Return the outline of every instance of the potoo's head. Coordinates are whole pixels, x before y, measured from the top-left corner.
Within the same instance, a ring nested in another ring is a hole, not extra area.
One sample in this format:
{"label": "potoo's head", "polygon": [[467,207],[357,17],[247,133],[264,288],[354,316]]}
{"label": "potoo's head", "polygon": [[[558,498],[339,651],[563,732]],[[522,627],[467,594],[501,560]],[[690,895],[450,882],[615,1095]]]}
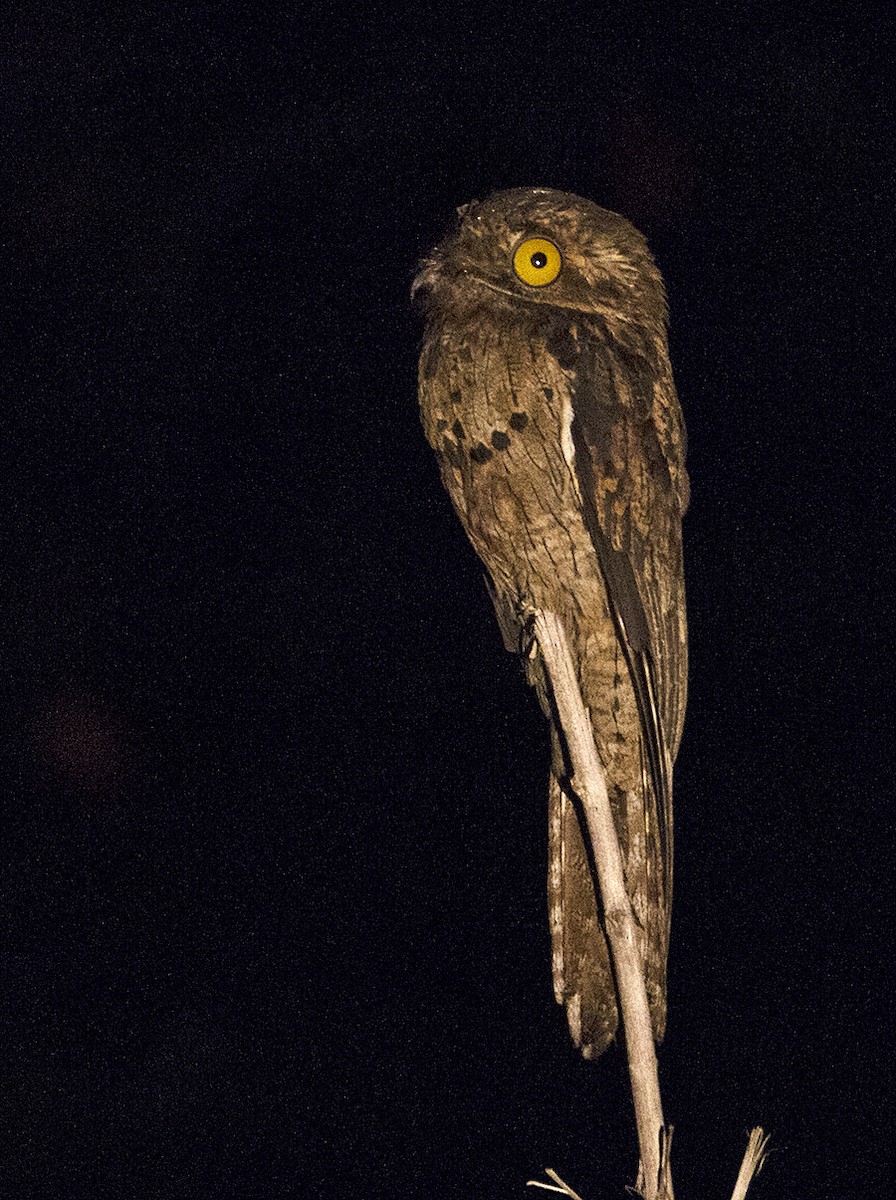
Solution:
{"label": "potoo's head", "polygon": [[423,264],[411,291],[433,318],[442,310],[473,315],[477,309],[544,305],[634,322],[659,333],[665,327],[666,307],[663,283],[643,236],[626,219],[576,195],[543,188],[522,188],[493,193],[483,201],[473,201],[458,210],[458,223]]}

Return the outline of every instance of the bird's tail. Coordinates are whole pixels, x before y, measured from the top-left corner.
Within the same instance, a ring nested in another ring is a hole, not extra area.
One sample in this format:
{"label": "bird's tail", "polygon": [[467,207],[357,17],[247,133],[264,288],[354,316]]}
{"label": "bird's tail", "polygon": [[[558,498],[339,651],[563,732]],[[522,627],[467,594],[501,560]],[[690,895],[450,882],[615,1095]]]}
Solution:
{"label": "bird's tail", "polygon": [[574,800],[562,787],[553,771],[550,780],[549,809],[548,903],[552,945],[552,966],[555,997],[565,1008],[573,1041],[586,1058],[597,1058],[614,1038],[618,1023],[616,993],[605,936],[599,918],[592,869]]}

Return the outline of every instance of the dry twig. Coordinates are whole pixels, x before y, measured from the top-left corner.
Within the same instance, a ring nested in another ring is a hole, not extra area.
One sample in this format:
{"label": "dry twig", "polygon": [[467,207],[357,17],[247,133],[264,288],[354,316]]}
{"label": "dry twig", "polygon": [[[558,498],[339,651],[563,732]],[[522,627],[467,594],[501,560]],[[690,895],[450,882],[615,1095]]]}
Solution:
{"label": "dry twig", "polygon": [[769,1139],[761,1127],[755,1127],[751,1132],[732,1195],[732,1200],[744,1200],[749,1184],[761,1169],[766,1157],[766,1149]]}
{"label": "dry twig", "polygon": [[534,614],[534,634],[542,656],[573,769],[573,786],[581,801],[587,821],[605,917],[606,932],[616,978],[630,1074],[646,1200],[672,1200],[671,1176],[667,1163],[664,1173],[665,1193],[660,1197],[661,1135],[664,1125],[653,1036],[635,921],[625,886],[622,858],[607,792],[604,771],[596,750],[591,723],[581,695],[563,626],[555,614],[539,609]]}
{"label": "dry twig", "polygon": [[582,1198],[567,1184],[562,1180],[556,1172],[549,1168],[545,1170],[545,1174],[556,1182],[560,1186],[555,1186],[539,1181],[527,1181],[527,1186],[533,1186],[548,1190],[568,1196],[573,1200],[582,1200]]}
{"label": "dry twig", "polygon": [[[618,991],[636,1119],[640,1156],[638,1188],[646,1200],[674,1200],[670,1164],[672,1128],[665,1126],[660,1095],[655,1049],[635,920],[625,887],[622,857],[606,787],[605,774],[596,749],[590,718],[583,701],[562,624],[556,614],[538,609],[533,614],[534,635],[542,657],[573,770],[573,786],[582,803],[593,849],[609,947]],[[750,1182],[764,1162],[768,1138],[758,1126],[752,1130],[731,1200],[744,1200]],[[575,1200],[582,1199],[550,1169],[545,1172],[558,1186],[529,1180],[530,1185],[565,1194]]]}

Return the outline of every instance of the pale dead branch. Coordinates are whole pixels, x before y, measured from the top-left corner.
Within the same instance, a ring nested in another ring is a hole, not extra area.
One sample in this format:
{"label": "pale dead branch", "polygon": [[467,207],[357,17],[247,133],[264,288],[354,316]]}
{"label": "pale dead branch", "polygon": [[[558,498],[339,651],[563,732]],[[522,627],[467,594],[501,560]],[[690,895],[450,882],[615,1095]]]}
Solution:
{"label": "pale dead branch", "polygon": [[[636,924],[625,886],[623,861],[607,791],[604,770],[596,749],[590,717],[582,698],[564,629],[556,614],[538,609],[532,615],[533,633],[542,657],[573,770],[572,785],[583,806],[593,850],[609,946],[616,980],[635,1111],[640,1157],[637,1189],[646,1200],[674,1200],[670,1159],[673,1128],[665,1125],[659,1088],[657,1063]],[[769,1138],[758,1126],[751,1133],[731,1200],[744,1200],[750,1182],[762,1167]],[[546,1173],[558,1186],[531,1180],[529,1185],[582,1199],[549,1168]]]}

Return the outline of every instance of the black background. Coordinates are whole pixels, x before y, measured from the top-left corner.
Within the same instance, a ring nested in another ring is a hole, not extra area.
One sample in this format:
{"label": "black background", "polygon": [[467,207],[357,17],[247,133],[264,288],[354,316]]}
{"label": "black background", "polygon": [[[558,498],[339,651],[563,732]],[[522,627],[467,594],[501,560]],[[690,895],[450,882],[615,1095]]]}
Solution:
{"label": "black background", "polygon": [[884,83],[892,55],[891,22],[851,6],[835,18],[804,5],[766,18],[745,4],[690,8],[660,20],[660,6],[427,6],[401,18],[385,9],[196,4],[179,13],[107,3],[17,6],[4,27],[3,515],[2,1141],[0,1195],[45,1197],[525,1196],[524,1182],[551,1165],[585,1196],[622,1195],[637,1159],[620,1054],[579,1062],[551,994],[544,898],[547,732],[514,660],[503,651],[477,562],[443,493],[415,410],[419,323],[407,300],[414,269],[463,202],[503,186],[544,185],[575,191],[626,214],[647,233],[669,286],[673,361],[689,429],[693,500],[685,531],[692,664],[689,714],[676,776],[676,884],[668,1034],[659,1059],[681,1198],[729,1195],[749,1126],[765,1124],[775,1145],[756,1197],[889,1195],[892,636],[892,118]]}

